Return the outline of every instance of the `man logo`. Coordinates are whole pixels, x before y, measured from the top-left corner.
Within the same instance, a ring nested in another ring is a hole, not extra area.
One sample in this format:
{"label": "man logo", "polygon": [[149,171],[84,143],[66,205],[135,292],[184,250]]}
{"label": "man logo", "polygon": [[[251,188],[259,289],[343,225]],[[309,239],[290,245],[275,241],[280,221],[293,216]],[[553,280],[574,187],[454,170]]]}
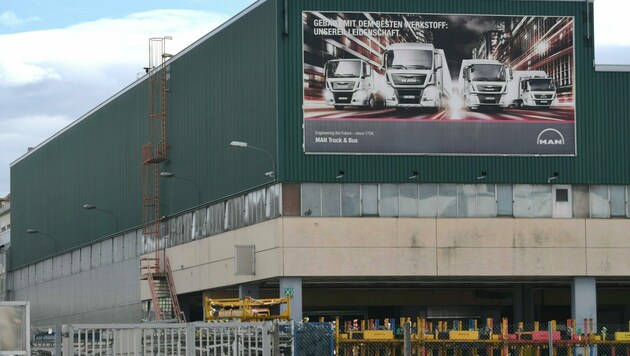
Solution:
{"label": "man logo", "polygon": [[562,134],[558,130],[550,128],[547,128],[539,133],[536,142],[539,145],[561,145],[565,144],[565,140]]}

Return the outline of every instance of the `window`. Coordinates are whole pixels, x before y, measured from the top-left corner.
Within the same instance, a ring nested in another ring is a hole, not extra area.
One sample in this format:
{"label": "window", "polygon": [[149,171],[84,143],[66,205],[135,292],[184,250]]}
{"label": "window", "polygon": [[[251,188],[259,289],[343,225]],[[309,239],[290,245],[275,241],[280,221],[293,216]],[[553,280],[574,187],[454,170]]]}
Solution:
{"label": "window", "polygon": [[418,207],[418,184],[401,184],[399,188],[400,188],[399,206],[399,217],[417,217],[419,212]]}
{"label": "window", "polygon": [[322,184],[321,191],[322,189],[322,200],[321,204],[322,212],[321,216],[341,216],[341,203],[340,184]]}
{"label": "window", "polygon": [[475,185],[476,193],[476,210],[475,217],[496,217],[497,213],[496,201],[495,192],[495,186],[491,184],[485,184],[481,185]]}
{"label": "window", "polygon": [[497,216],[513,216],[513,206],[512,185],[497,185]]}
{"label": "window", "polygon": [[626,211],[625,186],[610,186],[610,217],[626,217]]}
{"label": "window", "polygon": [[361,207],[360,186],[359,184],[342,184],[341,187],[341,202],[342,216],[360,216]]}
{"label": "window", "polygon": [[569,201],[568,194],[568,189],[558,189],[556,190],[556,194],[555,201],[558,202],[567,202]]}
{"label": "window", "polygon": [[397,184],[382,184],[380,187],[380,216],[395,217],[399,215],[399,189]]}
{"label": "window", "polygon": [[589,192],[590,214],[590,218],[610,218],[610,208],[608,192],[608,186],[598,185],[590,186]]}
{"label": "window", "polygon": [[421,184],[419,187],[419,217],[437,217],[438,206],[438,202],[437,185],[433,184]]}
{"label": "window", "polygon": [[301,198],[302,205],[301,210],[303,216],[321,216],[321,186],[318,184],[310,184],[302,184],[301,189],[302,200]]}
{"label": "window", "polygon": [[578,218],[589,218],[589,195],[588,186],[582,185],[573,185],[572,188],[572,201],[573,217]]}
{"label": "window", "polygon": [[440,184],[438,187],[438,217],[457,217],[457,185],[453,184]]}
{"label": "window", "polygon": [[513,211],[514,217],[522,218],[533,217],[552,217],[552,187],[549,185],[528,185],[522,184],[513,186],[513,194],[514,198]]}
{"label": "window", "polygon": [[378,216],[378,185],[374,184],[370,184],[368,185],[362,185],[362,216]]}

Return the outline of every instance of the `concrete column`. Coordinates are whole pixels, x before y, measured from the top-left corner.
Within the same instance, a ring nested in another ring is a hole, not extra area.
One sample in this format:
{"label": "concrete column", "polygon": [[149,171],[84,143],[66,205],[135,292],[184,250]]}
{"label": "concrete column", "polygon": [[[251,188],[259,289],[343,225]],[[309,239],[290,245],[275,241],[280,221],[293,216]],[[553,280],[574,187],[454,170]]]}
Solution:
{"label": "concrete column", "polygon": [[512,288],[512,294],[513,314],[513,318],[510,322],[513,324],[524,321],[524,317],[523,312],[524,312],[523,297],[523,284],[515,284]]}
{"label": "concrete column", "polygon": [[531,285],[525,284],[523,287],[523,322],[529,324],[533,323],[535,318],[534,316],[535,312],[534,293],[533,289]]}
{"label": "concrete column", "polygon": [[[292,295],[290,306],[290,316],[292,320],[296,321],[300,321],[303,319],[302,306],[302,279],[299,277],[281,277],[279,285],[279,295],[282,297],[288,294]],[[286,310],[286,305],[281,305],[281,314]]]}
{"label": "concrete column", "polygon": [[245,283],[239,285],[239,298],[244,298],[242,297],[248,296],[255,299],[260,298],[259,293],[259,284],[257,283]]}
{"label": "concrete column", "polygon": [[[576,320],[576,332],[586,333],[584,320],[593,319],[593,332],[596,332],[597,328],[597,311],[596,288],[596,279],[593,277],[574,277],[571,283],[571,303],[572,319]],[[580,356],[585,354],[583,348],[578,347],[576,350],[576,356]],[[595,347],[590,356],[597,356],[597,350]]]}
{"label": "concrete column", "polygon": [[595,277],[574,277],[571,284],[572,318],[576,321],[578,329],[584,329],[584,319],[592,319],[594,328],[596,327],[597,317],[596,283]]}

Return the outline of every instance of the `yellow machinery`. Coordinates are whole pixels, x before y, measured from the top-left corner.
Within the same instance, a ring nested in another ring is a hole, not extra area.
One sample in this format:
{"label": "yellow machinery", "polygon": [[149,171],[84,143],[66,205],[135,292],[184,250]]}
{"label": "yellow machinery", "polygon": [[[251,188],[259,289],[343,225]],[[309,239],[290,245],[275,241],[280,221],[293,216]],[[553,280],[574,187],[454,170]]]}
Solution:
{"label": "yellow machinery", "polygon": [[[206,321],[226,320],[237,319],[241,321],[281,320],[289,320],[290,316],[290,296],[286,296],[281,298],[255,299],[247,296],[241,299],[236,298],[218,299],[212,299],[208,297],[204,297],[204,305]],[[270,307],[277,306],[286,305],[285,311],[276,315],[271,314]]]}

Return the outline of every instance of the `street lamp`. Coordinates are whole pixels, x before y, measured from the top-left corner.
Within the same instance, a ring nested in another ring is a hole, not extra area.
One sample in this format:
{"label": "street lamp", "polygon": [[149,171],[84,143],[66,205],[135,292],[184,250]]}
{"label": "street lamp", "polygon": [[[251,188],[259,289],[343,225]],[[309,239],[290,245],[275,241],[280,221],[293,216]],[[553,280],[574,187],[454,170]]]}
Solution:
{"label": "street lamp", "polygon": [[53,245],[53,252],[56,253],[57,251],[57,245],[56,241],[51,235],[44,233],[40,232],[36,229],[27,229],[26,233],[27,232],[29,234],[38,234],[46,237],[50,239]]}
{"label": "street lamp", "polygon": [[178,176],[174,173],[170,172],[163,171],[165,172],[160,172],[160,177],[167,178],[174,178],[186,181],[190,183],[195,187],[197,194],[197,204],[198,206],[201,202],[201,194],[199,186],[198,186],[193,180]]}
{"label": "street lamp", "polygon": [[114,221],[115,225],[115,232],[119,231],[118,230],[118,222],[116,218],[113,214],[113,213],[107,210],[96,207],[95,205],[86,203],[87,204],[84,204],[82,208],[86,210],[95,210],[100,211],[106,213],[110,215]]}
{"label": "street lamp", "polygon": [[229,145],[233,147],[244,148],[248,148],[256,150],[263,152],[268,155],[271,161],[272,165],[272,170],[268,172],[265,173],[265,175],[271,178],[275,178],[275,162],[273,157],[271,153],[268,151],[264,149],[254,146],[250,145],[246,142],[240,141],[232,141]]}

